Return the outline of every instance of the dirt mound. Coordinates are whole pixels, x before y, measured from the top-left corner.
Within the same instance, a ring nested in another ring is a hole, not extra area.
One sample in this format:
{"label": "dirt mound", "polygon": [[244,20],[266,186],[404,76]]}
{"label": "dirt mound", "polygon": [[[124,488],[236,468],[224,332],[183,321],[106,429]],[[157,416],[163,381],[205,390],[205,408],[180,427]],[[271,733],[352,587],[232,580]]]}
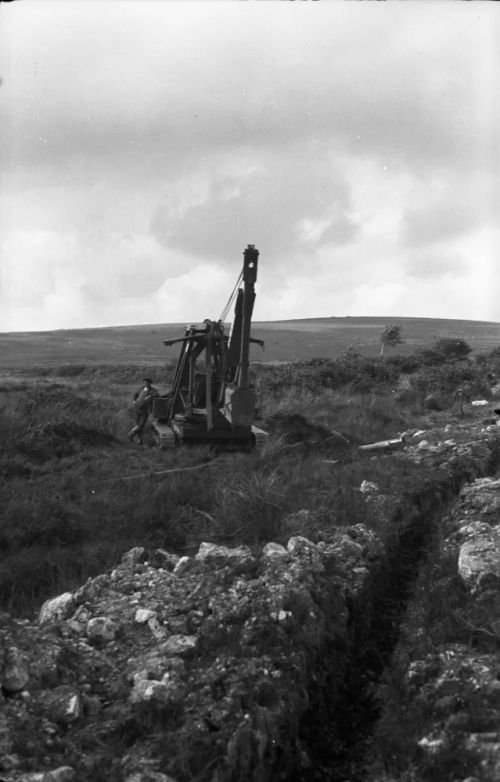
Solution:
{"label": "dirt mound", "polygon": [[301,443],[306,446],[318,448],[338,448],[345,449],[351,447],[351,442],[347,437],[320,424],[313,423],[301,414],[293,413],[278,413],[271,416],[266,420],[266,428],[271,432],[283,436],[288,444],[297,444]]}
{"label": "dirt mound", "polygon": [[71,455],[89,446],[93,447],[108,446],[115,442],[115,438],[111,435],[91,427],[87,427],[73,421],[63,421],[65,422],[49,423],[26,432],[15,440],[15,450],[34,461],[44,461],[51,458]]}

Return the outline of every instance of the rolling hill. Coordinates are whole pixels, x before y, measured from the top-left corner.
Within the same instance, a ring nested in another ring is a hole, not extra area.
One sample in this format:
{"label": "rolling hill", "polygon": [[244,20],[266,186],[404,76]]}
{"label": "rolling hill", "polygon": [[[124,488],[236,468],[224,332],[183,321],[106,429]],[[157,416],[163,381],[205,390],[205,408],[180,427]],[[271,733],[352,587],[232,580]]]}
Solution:
{"label": "rolling hill", "polygon": [[[335,358],[350,345],[357,345],[366,355],[377,355],[380,348],[380,336],[385,326],[394,322],[400,324],[405,343],[394,349],[389,348],[386,354],[400,353],[407,354],[428,346],[440,337],[458,337],[466,340],[475,352],[488,351],[500,345],[500,323],[494,322],[420,318],[368,317],[326,317],[253,323],[252,336],[265,340],[265,349],[252,345],[252,360],[261,362],[285,362],[317,357]],[[179,346],[165,347],[162,340],[183,336],[186,324],[150,324],[142,325],[32,332],[12,332],[0,334],[0,367],[43,366],[72,363],[141,364],[177,360]]]}

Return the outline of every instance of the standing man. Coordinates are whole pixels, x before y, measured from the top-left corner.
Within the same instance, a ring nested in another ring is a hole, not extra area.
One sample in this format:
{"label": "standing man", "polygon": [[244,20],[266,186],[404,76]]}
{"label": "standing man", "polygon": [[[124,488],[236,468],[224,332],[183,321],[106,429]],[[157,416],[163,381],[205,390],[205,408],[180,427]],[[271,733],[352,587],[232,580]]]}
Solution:
{"label": "standing man", "polygon": [[153,387],[151,378],[144,378],[143,381],[144,384],[139,391],[134,394],[133,406],[136,416],[135,426],[131,429],[127,436],[130,441],[134,443],[134,438],[138,437],[138,443],[142,445],[144,431],[147,421],[152,410],[153,399],[159,396],[158,390]]}

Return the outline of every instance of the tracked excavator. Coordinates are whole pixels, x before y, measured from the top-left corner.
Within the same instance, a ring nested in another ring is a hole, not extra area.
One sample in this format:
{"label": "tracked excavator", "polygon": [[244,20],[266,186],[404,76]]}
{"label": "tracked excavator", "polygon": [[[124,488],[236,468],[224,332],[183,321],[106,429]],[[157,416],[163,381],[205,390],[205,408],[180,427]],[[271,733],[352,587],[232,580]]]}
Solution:
{"label": "tracked excavator", "polygon": [[[152,435],[154,443],[163,449],[180,444],[208,444],[215,450],[250,450],[266,438],[266,432],[255,425],[259,407],[258,394],[250,382],[249,371],[250,343],[265,345],[262,341],[251,337],[251,321],[254,304],[259,252],[254,245],[248,245],[243,254],[243,267],[233,291],[220,318],[216,321],[206,319],[201,326],[189,325],[183,337],[163,341],[166,346],[181,344],[180,352],[170,393],[153,401]],[[234,301],[234,317],[230,334],[226,333],[224,322]]]}

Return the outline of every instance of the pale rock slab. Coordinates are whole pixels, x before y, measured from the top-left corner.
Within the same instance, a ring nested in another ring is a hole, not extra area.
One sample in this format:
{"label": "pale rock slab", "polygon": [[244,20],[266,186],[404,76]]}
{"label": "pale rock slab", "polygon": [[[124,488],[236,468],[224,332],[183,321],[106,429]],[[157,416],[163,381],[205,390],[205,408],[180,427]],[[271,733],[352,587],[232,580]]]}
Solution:
{"label": "pale rock slab", "polygon": [[69,592],[65,592],[58,596],[44,602],[40,610],[39,617],[39,623],[41,624],[59,621],[67,617],[71,612],[74,606],[74,598],[73,594]]}

